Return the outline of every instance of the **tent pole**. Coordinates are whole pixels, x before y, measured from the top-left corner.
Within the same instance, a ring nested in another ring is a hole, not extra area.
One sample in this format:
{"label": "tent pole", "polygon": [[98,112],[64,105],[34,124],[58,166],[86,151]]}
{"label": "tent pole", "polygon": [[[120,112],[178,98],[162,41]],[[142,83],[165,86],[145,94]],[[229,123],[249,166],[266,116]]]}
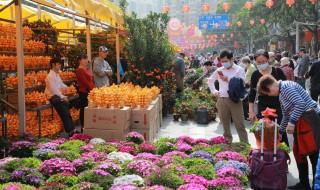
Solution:
{"label": "tent pole", "polygon": [[19,126],[19,132],[20,136],[24,135],[25,133],[25,116],[26,112],[25,107],[25,96],[24,69],[24,61],[23,56],[24,58],[23,45],[23,39],[22,18],[22,0],[15,0],[15,8],[16,28],[16,42],[17,60],[18,66],[17,64],[18,84],[18,106]]}
{"label": "tent pole", "polygon": [[[90,21],[87,17],[86,19],[86,40],[87,52],[87,56],[89,61],[92,61],[92,57],[91,54],[92,56],[91,51],[92,53],[91,47],[91,43],[90,28]],[[90,70],[92,70],[92,64],[90,64]]]}
{"label": "tent pole", "polygon": [[117,68],[117,82],[119,85],[121,81],[120,80],[120,63],[121,65],[120,60],[120,51],[119,36],[119,32],[120,31],[116,30],[116,52]]}

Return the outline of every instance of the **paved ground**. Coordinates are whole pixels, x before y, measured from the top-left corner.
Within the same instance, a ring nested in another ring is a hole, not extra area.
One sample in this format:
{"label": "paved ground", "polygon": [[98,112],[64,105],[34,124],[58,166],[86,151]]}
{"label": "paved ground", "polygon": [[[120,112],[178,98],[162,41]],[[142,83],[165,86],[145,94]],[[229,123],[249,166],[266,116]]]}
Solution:
{"label": "paved ground", "polygon": [[[194,138],[210,138],[215,136],[219,136],[223,134],[223,129],[219,122],[213,122],[208,125],[200,125],[193,122],[181,123],[183,122],[174,122],[171,116],[164,119],[163,126],[159,132],[156,138],[163,137],[177,137],[183,135],[188,135]],[[298,173],[296,168],[296,164],[292,152],[290,155],[291,159],[291,163],[289,166],[288,185],[292,185],[298,182]],[[253,148],[256,146],[254,134],[249,133],[249,141]],[[234,126],[232,126],[233,141],[235,142],[239,141],[236,130]],[[250,122],[246,122],[247,129],[251,128],[250,127]],[[292,145],[292,138],[293,137],[289,136],[289,140]],[[308,173],[311,174],[311,171]],[[312,176],[309,178],[312,179]]]}

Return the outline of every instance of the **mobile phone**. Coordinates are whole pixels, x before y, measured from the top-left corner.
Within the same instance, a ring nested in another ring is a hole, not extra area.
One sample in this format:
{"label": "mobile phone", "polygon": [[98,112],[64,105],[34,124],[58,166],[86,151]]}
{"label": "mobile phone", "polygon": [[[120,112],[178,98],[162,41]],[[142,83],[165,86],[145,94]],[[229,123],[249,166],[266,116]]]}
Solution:
{"label": "mobile phone", "polygon": [[224,76],[222,71],[218,71],[219,76]]}

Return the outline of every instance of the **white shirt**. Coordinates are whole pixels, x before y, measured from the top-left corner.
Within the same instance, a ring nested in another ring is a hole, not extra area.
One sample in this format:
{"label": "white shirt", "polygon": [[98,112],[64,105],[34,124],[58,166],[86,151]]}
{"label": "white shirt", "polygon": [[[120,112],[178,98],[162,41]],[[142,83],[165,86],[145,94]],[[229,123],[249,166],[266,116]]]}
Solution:
{"label": "white shirt", "polygon": [[58,97],[63,98],[66,97],[62,94],[61,89],[66,88],[68,87],[63,83],[63,82],[59,74],[52,70],[51,69],[48,75],[47,74],[46,83],[46,87],[45,92],[49,98],[50,98],[55,95],[60,96]]}
{"label": "white shirt", "polygon": [[209,78],[208,81],[208,85],[213,95],[217,91],[214,84],[214,83],[217,79],[219,83],[219,87],[220,97],[224,97],[227,98],[229,97],[228,93],[229,87],[229,83],[225,81],[222,80],[219,76],[218,72],[222,72],[224,76],[226,76],[228,79],[229,80],[234,77],[238,77],[243,79],[244,81],[245,77],[245,73],[244,69],[237,65],[233,63],[233,66],[229,69],[227,69],[223,67],[218,68]]}

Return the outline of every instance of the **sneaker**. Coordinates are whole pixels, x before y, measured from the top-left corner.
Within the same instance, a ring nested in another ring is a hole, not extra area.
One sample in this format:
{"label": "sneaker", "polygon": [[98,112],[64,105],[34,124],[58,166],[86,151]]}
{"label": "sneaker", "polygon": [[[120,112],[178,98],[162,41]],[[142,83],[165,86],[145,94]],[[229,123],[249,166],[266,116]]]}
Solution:
{"label": "sneaker", "polygon": [[309,184],[307,185],[305,185],[301,183],[297,183],[296,185],[290,186],[289,185],[288,190],[311,190],[311,188]]}

